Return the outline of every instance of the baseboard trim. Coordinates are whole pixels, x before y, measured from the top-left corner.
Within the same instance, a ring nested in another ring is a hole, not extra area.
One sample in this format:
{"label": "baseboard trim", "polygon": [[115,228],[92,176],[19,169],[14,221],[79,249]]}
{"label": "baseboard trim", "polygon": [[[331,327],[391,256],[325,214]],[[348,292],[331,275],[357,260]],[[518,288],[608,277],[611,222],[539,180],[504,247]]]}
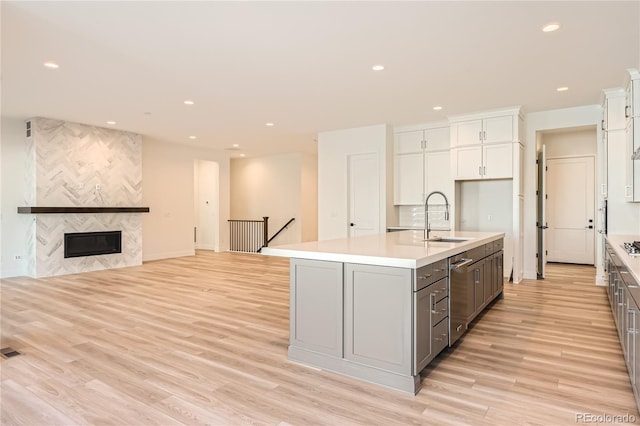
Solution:
{"label": "baseboard trim", "polygon": [[195,256],[195,249],[190,250],[178,251],[172,252],[158,253],[146,255],[143,255],[143,262],[147,261],[151,261],[171,258],[191,256]]}

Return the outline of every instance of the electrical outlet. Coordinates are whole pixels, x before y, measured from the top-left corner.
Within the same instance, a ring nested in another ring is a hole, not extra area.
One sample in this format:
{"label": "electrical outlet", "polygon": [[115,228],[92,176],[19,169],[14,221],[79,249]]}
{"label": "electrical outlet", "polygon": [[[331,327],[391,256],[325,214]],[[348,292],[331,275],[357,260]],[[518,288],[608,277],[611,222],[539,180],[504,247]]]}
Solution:
{"label": "electrical outlet", "polygon": [[20,260],[22,259],[21,255],[15,255],[15,260]]}

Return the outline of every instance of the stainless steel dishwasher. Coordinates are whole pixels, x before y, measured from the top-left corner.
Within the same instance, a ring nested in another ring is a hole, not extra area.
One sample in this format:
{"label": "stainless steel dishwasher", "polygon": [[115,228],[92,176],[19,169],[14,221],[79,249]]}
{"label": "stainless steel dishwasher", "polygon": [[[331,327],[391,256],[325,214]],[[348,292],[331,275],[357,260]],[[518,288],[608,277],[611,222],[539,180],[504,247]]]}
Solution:
{"label": "stainless steel dishwasher", "polygon": [[450,286],[449,301],[450,305],[449,318],[450,323],[449,346],[453,345],[465,332],[474,313],[475,301],[474,287],[481,278],[480,261],[485,257],[484,252],[484,245],[459,254],[450,258]]}

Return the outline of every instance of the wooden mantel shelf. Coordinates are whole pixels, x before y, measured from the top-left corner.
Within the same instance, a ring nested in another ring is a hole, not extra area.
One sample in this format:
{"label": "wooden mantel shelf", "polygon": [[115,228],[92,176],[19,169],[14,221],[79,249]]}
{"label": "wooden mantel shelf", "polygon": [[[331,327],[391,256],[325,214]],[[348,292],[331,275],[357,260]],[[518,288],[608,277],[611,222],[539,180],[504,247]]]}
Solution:
{"label": "wooden mantel shelf", "polygon": [[66,214],[85,213],[147,213],[150,211],[149,207],[18,207],[16,211],[20,214],[61,214],[68,213]]}

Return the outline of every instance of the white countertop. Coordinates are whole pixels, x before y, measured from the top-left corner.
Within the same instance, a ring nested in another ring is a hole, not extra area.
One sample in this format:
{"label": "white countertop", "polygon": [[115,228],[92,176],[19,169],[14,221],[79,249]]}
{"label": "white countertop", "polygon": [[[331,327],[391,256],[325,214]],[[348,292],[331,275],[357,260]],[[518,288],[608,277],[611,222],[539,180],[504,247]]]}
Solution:
{"label": "white countertop", "polygon": [[607,235],[606,238],[616,252],[619,258],[620,258],[636,281],[640,284],[640,256],[630,256],[621,245],[625,242],[640,241],[640,235]]}
{"label": "white countertop", "polygon": [[316,260],[321,260],[409,268],[417,268],[460,253],[504,237],[504,233],[492,232],[470,232],[432,231],[431,236],[462,238],[469,238],[468,241],[455,242],[423,241],[424,235],[423,229],[402,231],[348,238],[266,247],[262,249],[262,254],[267,255]]}

